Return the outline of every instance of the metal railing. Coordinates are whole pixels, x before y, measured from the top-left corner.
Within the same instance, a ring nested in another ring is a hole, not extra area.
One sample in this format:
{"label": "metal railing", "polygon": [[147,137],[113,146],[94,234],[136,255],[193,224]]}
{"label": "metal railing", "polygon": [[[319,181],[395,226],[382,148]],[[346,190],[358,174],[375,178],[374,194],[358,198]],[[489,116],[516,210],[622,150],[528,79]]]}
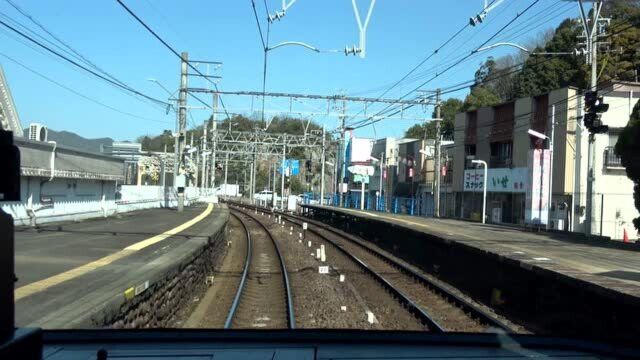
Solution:
{"label": "metal railing", "polygon": [[604,164],[605,168],[615,168],[620,169],[624,168],[621,162],[621,158],[617,155],[615,154],[614,150],[615,149],[611,146],[605,148],[603,158],[604,156]]}

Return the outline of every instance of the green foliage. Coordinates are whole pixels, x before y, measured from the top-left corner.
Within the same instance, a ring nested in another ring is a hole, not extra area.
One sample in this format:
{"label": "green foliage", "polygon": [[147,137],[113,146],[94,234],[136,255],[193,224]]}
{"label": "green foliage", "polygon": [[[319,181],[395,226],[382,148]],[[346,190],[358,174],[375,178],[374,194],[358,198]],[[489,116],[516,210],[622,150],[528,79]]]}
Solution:
{"label": "green foliage", "polygon": [[149,136],[147,135],[141,136],[136,139],[136,142],[141,143],[143,151],[164,151],[164,147],[166,144],[167,152],[173,152],[174,150],[175,141],[170,130],[164,130],[162,134],[157,136]]}
{"label": "green foliage", "polygon": [[[635,105],[628,123],[621,133],[615,146],[614,150],[617,155],[621,157],[621,161],[626,170],[627,176],[634,182],[634,202],[636,209],[640,210],[640,99]],[[640,217],[633,219],[634,227],[640,231]]]}
{"label": "green foliage", "polygon": [[[267,131],[269,133],[284,133],[294,135],[303,135],[308,120],[289,117],[274,117]],[[228,131],[231,127],[231,131],[254,131],[265,127],[261,120],[249,118],[242,115],[235,115],[229,119],[225,119],[217,123],[217,130],[222,131]],[[143,151],[163,151],[165,143],[167,147],[167,152],[174,152],[174,140],[171,130],[164,130],[162,134],[154,136],[146,135],[138,137],[136,141],[141,143]],[[232,184],[244,184],[245,174],[247,178],[247,187],[250,174],[248,163],[229,163],[228,182]],[[270,170],[272,179],[272,163],[266,160],[257,162],[256,185],[257,192],[268,187]],[[190,145],[192,136],[194,146],[200,146],[203,136],[204,126],[200,125],[192,129],[187,130],[186,143]],[[306,148],[293,148],[288,150],[287,158],[304,160],[310,156]],[[297,193],[306,191],[306,185],[297,177],[292,177],[292,192]],[[216,174],[216,186],[224,182],[224,171],[218,170]],[[321,126],[314,122],[310,122],[307,129],[308,133],[314,130],[322,130]],[[212,118],[207,119],[207,130],[212,129]],[[219,163],[225,160],[218,158]]]}
{"label": "green foliage", "polygon": [[[443,102],[441,106],[441,116],[443,120],[441,124],[441,133],[445,139],[453,138],[454,119],[457,113],[462,111],[463,103],[461,100],[454,98],[450,98]],[[405,137],[412,138],[421,139],[425,138],[430,139],[435,139],[436,135],[436,126],[435,122],[431,121],[430,122],[414,125],[405,131]],[[432,114],[432,117],[436,117],[435,109]]]}
{"label": "green foliage", "polygon": [[486,106],[491,106],[500,103],[501,101],[500,97],[490,88],[481,86],[477,86],[472,89],[469,95],[465,99],[462,109],[464,111],[469,111],[474,110],[478,108]]}
{"label": "green foliage", "polygon": [[[568,56],[555,56],[551,58],[539,56],[531,56],[526,61],[522,69],[514,78],[515,86],[515,97],[523,97],[536,95],[570,85],[581,88],[585,88],[587,68],[584,64],[584,57]],[[557,28],[553,36],[545,46],[534,49],[535,52],[565,52],[572,51],[576,46],[577,36],[581,34],[582,26],[578,21],[573,19],[565,19]]]}

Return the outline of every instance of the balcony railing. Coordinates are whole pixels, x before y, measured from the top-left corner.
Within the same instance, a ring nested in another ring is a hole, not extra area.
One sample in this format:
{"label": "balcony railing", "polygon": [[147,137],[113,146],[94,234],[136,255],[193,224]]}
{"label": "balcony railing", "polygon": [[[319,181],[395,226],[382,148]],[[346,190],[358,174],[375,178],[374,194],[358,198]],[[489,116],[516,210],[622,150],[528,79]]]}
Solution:
{"label": "balcony railing", "polygon": [[616,169],[622,169],[624,168],[621,162],[621,158],[615,154],[614,149],[614,148],[610,146],[605,148],[604,153],[604,164],[605,168]]}

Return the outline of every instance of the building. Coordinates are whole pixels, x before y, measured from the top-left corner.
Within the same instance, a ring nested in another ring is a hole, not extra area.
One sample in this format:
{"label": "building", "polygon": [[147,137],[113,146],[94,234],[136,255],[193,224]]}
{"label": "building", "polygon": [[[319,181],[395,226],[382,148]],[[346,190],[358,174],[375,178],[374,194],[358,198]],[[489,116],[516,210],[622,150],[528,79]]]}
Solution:
{"label": "building", "polygon": [[[453,156],[453,174],[451,185],[455,206],[454,217],[480,220],[482,211],[483,170],[474,165],[471,160],[484,160],[488,163],[487,186],[487,222],[531,225],[531,200],[540,186],[540,225],[560,230],[583,231],[585,225],[587,145],[588,133],[579,125],[582,114],[582,96],[576,88],[567,87],[534,97],[522,98],[506,103],[457,114],[455,120]],[[594,191],[593,233],[621,239],[624,229],[631,234],[631,219],[637,216],[632,197],[633,186],[612,150],[620,131],[626,124],[632,109],[640,94],[640,84],[616,82],[600,89],[610,107],[601,120],[611,128],[608,134],[596,135],[595,150],[596,181]],[[544,152],[533,153],[536,148],[548,148],[549,140],[543,141],[528,134],[529,128],[545,135],[549,138],[553,135],[553,162],[544,162]],[[533,154],[543,154],[541,172],[535,173],[538,158]],[[551,202],[547,204],[549,180],[552,194]],[[552,130],[552,119],[556,124]]]}
{"label": "building", "polygon": [[12,131],[15,137],[23,137],[23,130],[20,119],[7,82],[1,66],[0,67],[0,130]]}
{"label": "building", "polygon": [[15,223],[21,225],[37,224],[45,222],[88,218],[98,216],[107,216],[116,212],[116,193],[118,185],[123,182],[124,163],[122,159],[95,153],[81,151],[76,149],[59,145],[53,142],[34,141],[14,136],[14,144],[19,148],[21,160],[20,167],[20,180],[21,202],[2,202],[2,209],[13,216]]}

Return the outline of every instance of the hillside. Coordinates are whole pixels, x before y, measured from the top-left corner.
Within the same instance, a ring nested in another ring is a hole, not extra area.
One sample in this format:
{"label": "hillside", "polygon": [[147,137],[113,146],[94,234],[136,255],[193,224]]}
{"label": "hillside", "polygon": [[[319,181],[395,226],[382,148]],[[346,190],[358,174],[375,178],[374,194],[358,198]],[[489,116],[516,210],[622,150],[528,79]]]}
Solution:
{"label": "hillside", "polygon": [[91,139],[85,138],[75,133],[67,131],[57,131],[49,129],[48,132],[48,140],[55,141],[59,144],[85,151],[100,153],[100,145],[111,145],[114,140],[110,137]]}

